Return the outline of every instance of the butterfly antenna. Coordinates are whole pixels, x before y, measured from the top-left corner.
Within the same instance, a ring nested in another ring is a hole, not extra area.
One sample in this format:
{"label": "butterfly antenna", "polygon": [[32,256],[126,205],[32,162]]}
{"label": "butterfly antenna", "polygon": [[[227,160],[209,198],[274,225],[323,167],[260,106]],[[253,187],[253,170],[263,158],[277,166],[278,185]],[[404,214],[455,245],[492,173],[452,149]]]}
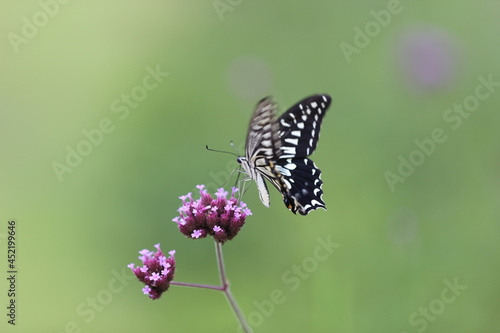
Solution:
{"label": "butterfly antenna", "polygon": [[218,150],[210,148],[207,144],[206,146],[206,149],[210,151],[216,152],[229,154],[239,157],[239,155],[235,153],[226,151]]}
{"label": "butterfly antenna", "polygon": [[234,141],[231,140],[230,143],[230,145],[238,156],[242,156],[241,155],[238,150],[234,142]]}

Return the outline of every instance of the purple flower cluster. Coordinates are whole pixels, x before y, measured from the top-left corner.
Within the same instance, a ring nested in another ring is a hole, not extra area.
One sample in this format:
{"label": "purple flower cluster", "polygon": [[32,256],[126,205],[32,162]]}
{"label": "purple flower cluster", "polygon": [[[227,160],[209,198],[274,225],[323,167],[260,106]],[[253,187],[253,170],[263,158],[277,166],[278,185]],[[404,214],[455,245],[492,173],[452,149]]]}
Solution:
{"label": "purple flower cluster", "polygon": [[143,263],[143,267],[135,267],[135,264],[131,263],[128,266],[134,273],[138,279],[146,285],[142,290],[147,295],[153,300],[160,298],[161,294],[169,288],[170,284],[174,277],[175,265],[174,250],[170,251],[168,259],[163,253],[160,248],[160,244],[156,244],[157,253],[145,249],[139,252],[142,255],[138,257]]}
{"label": "purple flower cluster", "polygon": [[228,192],[221,188],[217,190],[214,197],[207,193],[204,185],[197,185],[201,197],[197,200],[193,200],[191,192],[184,196],[179,197],[184,204],[178,209],[179,215],[172,220],[177,223],[180,232],[192,239],[204,238],[208,235],[212,236],[217,242],[222,243],[235,237],[245,222],[246,216],[251,215],[251,211],[247,208],[245,203],[236,199],[234,194],[239,190],[233,187],[230,198],[227,198]]}

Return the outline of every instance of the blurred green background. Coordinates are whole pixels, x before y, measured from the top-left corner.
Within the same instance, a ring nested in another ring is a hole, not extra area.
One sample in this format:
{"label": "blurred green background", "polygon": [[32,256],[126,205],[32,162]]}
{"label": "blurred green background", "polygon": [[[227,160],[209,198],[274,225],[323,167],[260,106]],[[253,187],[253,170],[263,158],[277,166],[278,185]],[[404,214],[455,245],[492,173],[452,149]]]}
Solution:
{"label": "blurred green background", "polygon": [[[138,251],[160,242],[164,251],[177,249],[176,281],[212,284],[218,283],[212,240],[186,240],[171,221],[180,205],[179,196],[193,190],[196,184],[220,185],[236,164],[232,156],[207,152],[204,145],[229,151],[231,139],[241,148],[253,107],[262,96],[274,95],[282,110],[312,93],[329,93],[334,100],[323,122],[321,139],[313,158],[322,170],[327,211],[315,211],[305,217],[292,215],[284,206],[278,192],[272,189],[271,208],[263,207],[253,186],[243,198],[254,212],[239,236],[224,246],[227,269],[235,297],[257,332],[500,332],[499,192],[500,178],[499,123],[500,87],[500,1],[409,1],[340,1],[274,2],[258,0],[104,2],[45,0],[1,3],[0,120],[1,155],[0,194],[0,296],[2,332],[135,332],[152,330],[166,332],[237,332],[237,323],[221,293],[173,286],[158,302],[141,295],[141,283],[118,276],[132,277],[125,265],[138,262]],[[7,325],[6,236],[8,218],[18,220],[18,271],[17,326]],[[332,253],[318,252],[319,238],[339,245]],[[282,291],[285,301],[269,306],[272,290]],[[442,142],[430,143],[437,128]],[[84,152],[80,157],[70,156],[72,150]],[[417,166],[400,166],[402,159]]]}

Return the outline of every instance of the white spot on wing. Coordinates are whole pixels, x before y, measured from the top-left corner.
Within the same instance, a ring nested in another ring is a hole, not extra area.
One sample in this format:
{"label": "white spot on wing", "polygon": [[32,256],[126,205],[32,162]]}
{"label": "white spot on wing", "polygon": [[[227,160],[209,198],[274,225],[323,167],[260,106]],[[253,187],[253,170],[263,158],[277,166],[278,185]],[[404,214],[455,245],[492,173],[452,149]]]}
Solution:
{"label": "white spot on wing", "polygon": [[292,138],[285,138],[284,141],[290,143],[294,145],[298,145],[298,139]]}
{"label": "white spot on wing", "polygon": [[312,200],[311,203],[313,206],[323,206],[323,204],[316,200]]}
{"label": "white spot on wing", "polygon": [[295,147],[286,146],[282,146],[281,148],[280,146],[280,151],[281,149],[283,153],[280,157],[282,158],[293,157],[291,158],[295,157],[296,153],[296,151]]}
{"label": "white spot on wing", "polygon": [[277,166],[277,169],[282,175],[290,177],[291,175],[291,174],[290,170],[286,169],[286,165],[285,167],[279,166]]}
{"label": "white spot on wing", "polygon": [[289,127],[292,126],[283,119],[280,120],[281,125],[287,127]]}
{"label": "white spot on wing", "polygon": [[271,141],[269,140],[265,140],[267,141],[262,141],[261,145],[265,147],[270,147],[271,145]]}

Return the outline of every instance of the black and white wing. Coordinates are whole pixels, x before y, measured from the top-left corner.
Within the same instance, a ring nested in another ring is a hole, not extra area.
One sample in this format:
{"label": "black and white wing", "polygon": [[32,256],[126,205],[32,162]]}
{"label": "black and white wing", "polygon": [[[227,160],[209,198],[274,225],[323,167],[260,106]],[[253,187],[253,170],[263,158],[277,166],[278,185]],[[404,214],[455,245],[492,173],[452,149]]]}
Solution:
{"label": "black and white wing", "polygon": [[282,174],[282,181],[289,191],[282,191],[285,204],[294,213],[298,212],[303,215],[307,215],[312,210],[319,208],[327,209],[322,198],[323,191],[322,187],[321,172],[314,162],[306,157],[314,152],[318,142],[322,120],[331,102],[330,95],[315,95],[304,99],[293,106],[278,118],[280,128],[279,133],[281,144],[277,152],[277,170]]}
{"label": "black and white wing", "polygon": [[246,173],[256,182],[260,198],[263,204],[268,208],[270,204],[269,192],[262,176],[268,177],[273,175],[273,171],[270,165],[272,161],[276,159],[275,151],[280,144],[279,131],[279,126],[276,120],[276,113],[277,107],[272,98],[268,97],[259,101],[252,116],[249,126],[246,142],[245,157],[238,158],[238,162],[241,163]]}
{"label": "black and white wing", "polygon": [[263,157],[274,160],[276,148],[280,145],[279,128],[278,122],[276,120],[276,113],[277,107],[274,101],[269,97],[260,100],[253,114],[250,122],[247,136],[245,153],[247,158]]}
{"label": "black and white wing", "polygon": [[320,178],[321,172],[308,157],[315,150],[323,117],[331,101],[329,95],[313,95],[299,102],[278,118],[276,118],[276,104],[269,98],[265,98],[258,103],[251,120],[246,143],[246,156],[237,158],[249,176],[256,181],[260,197],[264,205],[269,206],[269,194],[263,178],[264,177],[268,180],[282,193],[285,205],[295,214],[298,210],[301,215],[306,215],[312,210],[326,207],[322,199],[322,182]]}
{"label": "black and white wing", "polygon": [[280,158],[291,157],[305,157],[311,155],[314,151],[318,142],[323,117],[331,102],[330,96],[326,95],[315,95],[304,99],[293,106],[280,116],[278,120],[279,126],[279,136],[282,141],[279,154]]}

